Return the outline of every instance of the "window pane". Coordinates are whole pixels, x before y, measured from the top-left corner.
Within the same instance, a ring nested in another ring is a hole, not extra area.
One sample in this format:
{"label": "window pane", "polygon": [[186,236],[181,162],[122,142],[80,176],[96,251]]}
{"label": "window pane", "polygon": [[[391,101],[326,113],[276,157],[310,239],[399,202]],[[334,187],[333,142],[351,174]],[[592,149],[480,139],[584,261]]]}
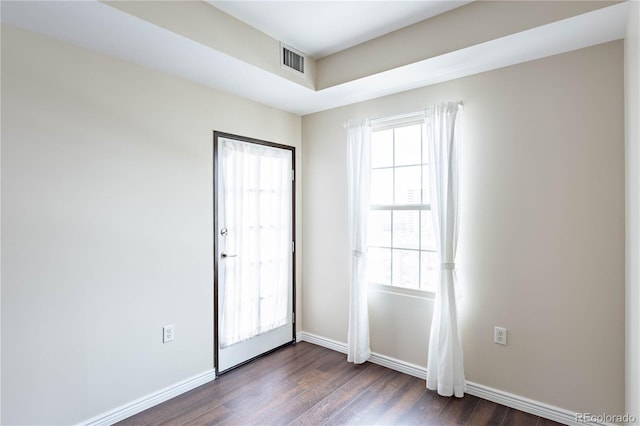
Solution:
{"label": "window pane", "polygon": [[372,170],[371,177],[371,186],[370,203],[374,205],[393,204],[393,169],[380,169],[378,170]]}
{"label": "window pane", "polygon": [[391,285],[391,249],[371,248],[368,249],[368,261],[369,281],[378,284]]}
{"label": "window pane", "polygon": [[426,136],[422,139],[422,164],[426,164],[430,163],[430,153],[428,143]]}
{"label": "window pane", "polygon": [[391,247],[391,211],[370,211],[368,228],[368,246],[378,246]]}
{"label": "window pane", "polygon": [[401,167],[395,169],[395,204],[421,204],[421,166],[412,166],[410,167]]}
{"label": "window pane", "polygon": [[395,128],[395,166],[419,164],[421,157],[421,125],[414,125],[410,126],[407,126]]}
{"label": "window pane", "polygon": [[419,249],[419,219],[420,221],[419,211],[393,211],[393,248],[408,248]]}
{"label": "window pane", "polygon": [[440,259],[438,254],[434,252],[423,252],[421,254],[421,278],[420,289],[428,291],[436,291],[439,276],[440,264]]}
{"label": "window pane", "polygon": [[429,166],[426,165],[422,167],[422,203],[425,204],[430,204],[430,192],[429,185],[430,181],[429,170]]}
{"label": "window pane", "polygon": [[393,166],[393,129],[386,130],[372,132],[372,148],[371,167],[373,168]]}
{"label": "window pane", "polygon": [[437,251],[438,248],[434,233],[432,217],[432,211],[421,211],[421,249],[426,250],[424,249]]}
{"label": "window pane", "polygon": [[398,286],[417,289],[419,288],[419,251],[397,250],[393,249],[393,285]]}
{"label": "window pane", "polygon": [[430,204],[429,184],[428,145],[423,139],[423,124],[410,125],[372,132],[372,145],[371,204],[375,206],[410,205],[409,210],[375,210],[371,210],[369,216],[368,242],[369,264],[369,279],[372,283],[433,291],[439,275],[440,262],[437,250],[432,221],[432,211],[422,210],[417,206],[421,204]]}

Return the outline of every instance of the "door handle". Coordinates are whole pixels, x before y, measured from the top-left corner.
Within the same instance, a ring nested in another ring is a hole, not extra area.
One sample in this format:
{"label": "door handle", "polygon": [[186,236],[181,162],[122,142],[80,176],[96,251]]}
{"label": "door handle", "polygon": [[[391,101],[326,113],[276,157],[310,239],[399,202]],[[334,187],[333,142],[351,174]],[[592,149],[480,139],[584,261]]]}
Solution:
{"label": "door handle", "polygon": [[237,257],[237,254],[228,254],[223,252],[222,254],[221,252],[221,257],[224,258]]}

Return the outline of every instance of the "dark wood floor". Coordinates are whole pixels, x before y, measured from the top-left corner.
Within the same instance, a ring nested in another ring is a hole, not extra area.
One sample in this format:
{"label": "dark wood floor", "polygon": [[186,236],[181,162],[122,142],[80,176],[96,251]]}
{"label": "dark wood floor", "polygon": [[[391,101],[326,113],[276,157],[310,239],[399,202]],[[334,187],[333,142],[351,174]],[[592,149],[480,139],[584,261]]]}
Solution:
{"label": "dark wood floor", "polygon": [[346,355],[308,343],[303,342],[282,349],[230,372],[209,383],[122,421],[118,425],[193,425],[216,424],[247,425],[393,425],[525,425],[538,426],[559,424],[551,421],[468,395],[463,398],[446,398],[427,390],[423,380],[370,363],[355,365],[346,362]]}

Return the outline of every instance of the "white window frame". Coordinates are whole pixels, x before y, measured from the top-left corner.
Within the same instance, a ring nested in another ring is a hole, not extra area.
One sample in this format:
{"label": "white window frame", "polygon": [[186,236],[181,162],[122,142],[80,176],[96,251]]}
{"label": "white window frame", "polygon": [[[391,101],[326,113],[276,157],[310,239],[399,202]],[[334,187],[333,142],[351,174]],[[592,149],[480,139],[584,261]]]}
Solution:
{"label": "white window frame", "polygon": [[[421,126],[422,150],[424,150],[425,127],[424,124],[425,116],[423,112],[417,112],[403,115],[372,120],[372,134],[379,131],[420,124]],[[435,290],[416,289],[386,284],[375,283],[370,281],[369,284],[370,289],[382,292],[429,299],[435,298]],[[401,211],[405,210],[418,211],[431,210],[431,204],[425,203],[419,204],[389,204],[377,205],[371,204],[369,211],[378,211],[382,210],[391,211]],[[420,247],[417,249],[407,249],[420,252],[432,252],[437,253],[437,250],[426,250]],[[391,278],[393,281],[393,256],[392,254],[391,265]],[[417,279],[420,280],[422,265],[419,261],[419,273]],[[405,166],[396,166],[394,158],[393,164],[390,168],[396,169]],[[393,227],[391,233],[391,250],[393,250]],[[427,188],[420,188],[423,190],[430,190]],[[372,186],[371,191],[375,190]],[[421,229],[417,232],[421,233]],[[392,219],[393,224],[393,214]]]}

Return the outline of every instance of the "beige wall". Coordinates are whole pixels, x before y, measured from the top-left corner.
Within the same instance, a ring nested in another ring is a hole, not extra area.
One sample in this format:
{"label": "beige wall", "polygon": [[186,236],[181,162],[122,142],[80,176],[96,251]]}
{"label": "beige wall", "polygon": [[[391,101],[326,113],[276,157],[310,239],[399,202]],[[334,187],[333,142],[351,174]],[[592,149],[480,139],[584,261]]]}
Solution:
{"label": "beige wall", "polygon": [[280,50],[280,41],[275,39],[218,9],[202,1],[119,1],[104,1],[109,5],[130,14],[222,52],[276,75],[311,89],[315,89],[315,60],[310,57],[305,57],[305,74],[300,74],[281,67]]}
{"label": "beige wall", "polygon": [[[213,129],[295,145],[298,149],[298,329],[346,342],[348,257],[346,221],[345,120],[360,117],[380,117],[415,111],[439,100],[462,99],[465,103],[465,137],[462,164],[462,227],[458,262],[462,293],[462,327],[468,380],[575,411],[620,413],[624,411],[624,153],[622,85],[622,43],[616,42],[304,117],[298,117],[3,25],[2,32],[2,295],[2,423],[75,423],[212,368],[212,133]],[[432,300],[372,291],[370,301],[373,351],[416,364],[425,366]],[[638,412],[638,379],[627,381],[627,411]],[[490,342],[494,324],[509,328],[509,345],[503,348]],[[169,322],[176,325],[176,342],[162,346],[159,329]],[[637,308],[638,279],[627,261],[627,290],[636,295],[629,305]],[[638,151],[637,121],[629,120],[627,149]],[[627,328],[628,354],[638,347],[637,321]],[[637,196],[627,186],[627,218],[637,211]],[[627,42],[627,69],[637,71],[638,57]],[[638,157],[628,158],[627,179],[637,179]],[[627,248],[627,258],[637,259],[637,236]],[[638,96],[634,102],[626,117],[638,117]],[[639,366],[629,358],[627,376]]]}
{"label": "beige wall", "polygon": [[[347,334],[348,266],[344,121],[362,117],[381,117],[417,111],[436,101],[461,99],[465,103],[461,171],[461,228],[458,263],[461,293],[461,323],[467,380],[573,411],[618,414],[624,411],[624,337],[625,240],[623,44],[619,41],[303,117],[303,163],[305,172],[303,218],[305,225],[303,317],[305,331],[344,342]],[[372,351],[425,366],[432,300],[372,292],[370,299]],[[495,345],[492,341],[493,325],[509,328],[509,346]]]}
{"label": "beige wall", "polygon": [[626,242],[626,367],[626,411],[635,416],[638,420],[636,424],[640,424],[640,348],[640,124],[639,120],[640,112],[640,3],[635,1],[630,3],[630,10],[625,43],[625,101],[626,123]]}
{"label": "beige wall", "polygon": [[[212,245],[212,142],[214,129],[296,146],[301,165],[301,119],[296,116],[4,25],[2,35],[2,424],[75,424],[213,368]],[[175,342],[161,344],[161,326],[175,324]]]}
{"label": "beige wall", "polygon": [[332,54],[317,61],[317,89],[320,90],[353,80],[462,49],[492,40],[612,5],[618,1],[526,1],[485,1],[474,2],[352,47]]}

